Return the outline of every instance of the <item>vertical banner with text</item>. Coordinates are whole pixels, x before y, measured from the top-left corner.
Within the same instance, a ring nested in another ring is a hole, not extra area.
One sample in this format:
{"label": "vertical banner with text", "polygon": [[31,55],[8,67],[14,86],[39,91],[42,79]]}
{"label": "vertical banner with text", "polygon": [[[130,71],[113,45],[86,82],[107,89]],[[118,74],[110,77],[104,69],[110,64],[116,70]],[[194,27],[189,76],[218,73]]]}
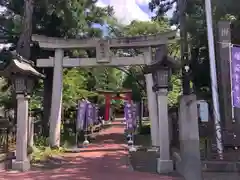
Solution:
{"label": "vertical banner with text", "polygon": [[136,128],[137,124],[137,104],[135,103],[133,103],[132,108],[133,122],[133,127]]}
{"label": "vertical banner with text", "polygon": [[86,101],[79,101],[78,104],[77,119],[76,125],[78,130],[83,130],[85,122],[86,113],[87,103]]}
{"label": "vertical banner with text", "polygon": [[126,121],[127,111],[127,110],[126,106],[127,102],[124,102],[124,121]]}
{"label": "vertical banner with text", "polygon": [[126,120],[127,128],[129,130],[133,130],[134,126],[133,128],[133,117],[132,108],[132,104],[127,102],[125,107],[126,109],[126,118],[125,116]]}
{"label": "vertical banner with text", "polygon": [[93,120],[94,116],[94,112],[93,105],[92,103],[88,103],[87,105],[86,118],[86,123],[88,128],[89,126],[93,125],[94,118]]}
{"label": "vertical banner with text", "polygon": [[95,104],[91,104],[93,105],[93,124],[97,124],[97,120],[96,111],[96,105]]}
{"label": "vertical banner with text", "polygon": [[232,47],[231,62],[231,78],[232,84],[231,82],[232,90],[232,103],[233,107],[240,108],[240,47]]}

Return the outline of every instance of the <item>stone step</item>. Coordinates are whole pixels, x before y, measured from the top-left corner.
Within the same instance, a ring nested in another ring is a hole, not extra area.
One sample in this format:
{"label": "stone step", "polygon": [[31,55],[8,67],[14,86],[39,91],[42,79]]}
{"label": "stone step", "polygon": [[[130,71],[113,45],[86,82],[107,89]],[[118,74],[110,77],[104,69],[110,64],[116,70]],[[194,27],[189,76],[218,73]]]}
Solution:
{"label": "stone step", "polygon": [[203,171],[208,172],[240,172],[240,161],[236,162],[230,161],[202,161],[202,167]]}
{"label": "stone step", "polygon": [[13,152],[8,152],[10,153],[5,154],[7,153],[3,154],[0,154],[0,170],[4,170],[11,169],[12,167],[12,159],[16,158],[15,157],[15,153]]}
{"label": "stone step", "polygon": [[160,155],[156,152],[155,152],[138,151],[134,152],[131,152],[129,156],[130,163],[133,169],[137,171],[146,172],[156,173],[157,171],[157,159],[159,156]]}
{"label": "stone step", "polygon": [[[240,161],[236,160],[235,161],[219,160],[202,160],[202,168],[203,172],[236,172],[240,172]],[[178,150],[174,149],[173,152],[173,160],[176,162],[174,163],[179,172],[182,171],[182,167],[181,164],[182,158],[181,160],[180,154]],[[176,165],[179,164],[180,166]]]}

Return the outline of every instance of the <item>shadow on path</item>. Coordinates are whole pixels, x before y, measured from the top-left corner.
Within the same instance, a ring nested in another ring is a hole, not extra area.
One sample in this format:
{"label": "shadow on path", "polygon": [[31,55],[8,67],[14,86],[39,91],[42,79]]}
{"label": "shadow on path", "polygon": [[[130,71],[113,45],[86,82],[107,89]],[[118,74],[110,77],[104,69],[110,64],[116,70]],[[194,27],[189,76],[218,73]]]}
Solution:
{"label": "shadow on path", "polygon": [[[100,133],[100,134],[89,148],[89,152],[72,153],[68,153],[64,154],[58,161],[51,160],[55,162],[51,162],[45,163],[43,167],[32,167],[31,171],[25,172],[15,172],[11,171],[7,172],[6,171],[0,172],[0,180],[11,180],[15,179],[22,180],[66,180],[64,179],[73,180],[123,180],[121,179],[128,180],[180,180],[176,177],[169,176],[138,172],[133,172],[128,166],[128,153],[126,149],[122,147],[125,145],[123,133],[124,129],[123,126],[116,126],[113,124],[111,128],[107,129]],[[95,150],[102,145],[103,150]],[[114,147],[115,149],[110,149]]]}

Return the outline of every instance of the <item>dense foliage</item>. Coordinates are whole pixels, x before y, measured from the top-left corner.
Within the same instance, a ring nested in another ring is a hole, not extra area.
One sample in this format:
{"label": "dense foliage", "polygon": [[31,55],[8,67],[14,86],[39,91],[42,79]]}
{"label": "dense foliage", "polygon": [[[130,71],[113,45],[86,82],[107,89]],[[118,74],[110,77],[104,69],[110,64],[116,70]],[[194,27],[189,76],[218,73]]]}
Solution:
{"label": "dense foliage", "polygon": [[[205,97],[209,95],[210,87],[209,59],[208,54],[207,32],[206,25],[205,10],[204,1],[200,0],[193,0],[189,1],[184,1],[186,6],[185,11],[187,19],[186,27],[188,34],[188,42],[190,45],[190,49],[189,54],[191,69],[191,79],[193,83],[195,92],[200,96],[204,96]],[[223,0],[212,0],[213,15],[213,19],[214,27],[216,27],[217,21],[227,19],[239,24],[239,5],[237,5],[236,0],[225,1]],[[153,19],[162,19],[165,15],[168,10],[174,10],[173,16],[170,21],[171,25],[175,25],[179,26],[179,0],[152,0],[149,4],[149,8],[157,14]]]}
{"label": "dense foliage", "polygon": [[[134,21],[130,24],[126,26],[118,23],[114,15],[112,7],[108,7],[104,8],[96,6],[96,0],[71,0],[67,1],[63,0],[57,1],[49,0],[47,1],[34,1],[33,8],[33,16],[32,33],[48,36],[71,38],[81,38],[102,37],[106,36],[110,37],[129,36],[134,36],[154,34],[170,30],[170,26],[169,19],[165,18],[157,18],[150,22],[146,22]],[[63,107],[64,111],[69,111],[76,106],[77,101],[82,98],[90,98],[98,96],[99,102],[102,103],[103,99],[101,95],[97,94],[97,89],[116,90],[124,88],[133,90],[133,101],[140,101],[142,96],[146,96],[146,90],[143,72],[143,67],[137,66],[135,67],[126,67],[123,69],[109,67],[75,68],[64,69],[63,73],[64,77],[63,88]],[[7,40],[6,42],[16,45],[22,31],[21,26],[24,14],[23,10],[24,0],[5,0],[0,3],[5,8],[4,12],[0,15],[0,25],[1,39]],[[1,85],[0,105],[8,109],[13,109],[14,105],[12,88],[10,83],[6,78]],[[39,80],[35,87],[31,101],[31,109],[43,109],[43,100],[44,80]],[[181,84],[180,78],[178,72],[172,76],[173,89],[169,95],[169,103],[171,106],[177,103],[177,98],[181,90],[180,84]],[[34,46],[31,50],[31,60],[35,62],[36,58],[47,58],[54,55],[54,51],[41,50]],[[94,52],[87,50],[74,50],[65,52],[67,56],[90,57],[94,56]],[[176,44],[169,45],[169,55],[179,56],[179,46],[177,41]],[[48,130],[47,123],[48,119],[43,122],[44,129]],[[37,69],[41,72],[46,74],[45,69]],[[67,113],[63,113],[65,120],[72,116],[65,117]],[[136,50],[134,53],[138,53]]]}

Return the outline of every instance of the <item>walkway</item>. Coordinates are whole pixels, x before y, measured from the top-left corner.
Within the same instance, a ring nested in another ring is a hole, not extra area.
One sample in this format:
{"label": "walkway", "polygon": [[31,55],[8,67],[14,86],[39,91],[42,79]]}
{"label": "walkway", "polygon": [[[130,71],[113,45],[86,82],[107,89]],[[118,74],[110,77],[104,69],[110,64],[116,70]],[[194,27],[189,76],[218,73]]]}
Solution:
{"label": "walkway", "polygon": [[135,180],[180,180],[179,178],[175,177],[153,174],[137,172],[133,172],[127,165],[128,162],[127,153],[125,142],[123,134],[123,126],[118,123],[114,123],[112,127],[103,131],[97,136],[95,141],[91,147],[87,148],[88,151],[73,154],[65,154],[63,159],[63,163],[58,167],[50,167],[42,169],[38,168],[32,170],[28,172],[23,173],[15,172],[0,172],[0,180],[11,180],[15,179],[22,180],[67,180],[65,179],[72,180]]}

